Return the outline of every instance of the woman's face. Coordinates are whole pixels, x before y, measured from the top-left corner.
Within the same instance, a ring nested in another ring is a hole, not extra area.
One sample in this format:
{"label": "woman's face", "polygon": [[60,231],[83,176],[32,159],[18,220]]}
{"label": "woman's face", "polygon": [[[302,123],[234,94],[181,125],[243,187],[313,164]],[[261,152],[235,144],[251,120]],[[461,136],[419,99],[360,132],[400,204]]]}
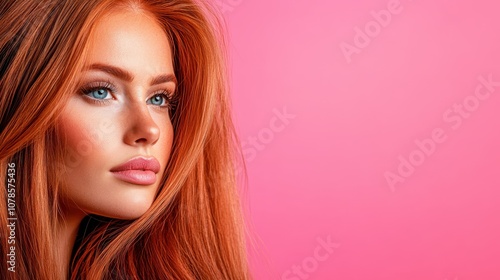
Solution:
{"label": "woman's face", "polygon": [[151,206],[170,155],[173,138],[173,129],[170,118],[169,99],[176,85],[169,42],[163,29],[152,18],[141,12],[131,11],[113,12],[100,20],[91,38],[91,46],[85,69],[80,75],[80,86],[78,92],[73,93],[65,107],[58,123],[58,136],[67,153],[65,164],[67,171],[63,176],[62,201],[66,211],[75,211],[122,219],[133,219],[139,217]]}

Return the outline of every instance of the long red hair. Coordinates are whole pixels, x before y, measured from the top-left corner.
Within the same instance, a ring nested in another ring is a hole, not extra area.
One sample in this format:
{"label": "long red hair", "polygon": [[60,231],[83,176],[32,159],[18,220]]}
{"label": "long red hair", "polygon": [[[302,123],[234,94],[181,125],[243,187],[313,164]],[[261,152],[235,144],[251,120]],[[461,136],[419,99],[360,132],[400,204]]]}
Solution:
{"label": "long red hair", "polygon": [[[191,0],[132,0],[40,1],[18,0],[0,2],[0,181],[4,190],[0,193],[1,274],[4,279],[55,279],[59,277],[54,249],[56,224],[62,213],[58,195],[62,187],[58,177],[64,170],[63,159],[65,155],[58,142],[55,123],[69,95],[76,90],[76,77],[84,65],[88,39],[96,22],[110,11],[119,7],[135,9],[152,14],[163,28],[171,41],[174,69],[178,82],[178,105],[173,115],[174,139],[172,154],[155,200],[149,210],[141,217],[130,222],[97,217],[92,228],[86,231],[75,250],[70,269],[70,279],[251,279],[246,258],[245,231],[236,179],[235,159],[242,157],[232,121],[228,91],[223,29],[211,6]],[[7,212],[7,172],[9,164],[15,164],[16,272],[7,271],[7,263],[10,246],[5,239],[11,233],[5,222],[11,213]]]}

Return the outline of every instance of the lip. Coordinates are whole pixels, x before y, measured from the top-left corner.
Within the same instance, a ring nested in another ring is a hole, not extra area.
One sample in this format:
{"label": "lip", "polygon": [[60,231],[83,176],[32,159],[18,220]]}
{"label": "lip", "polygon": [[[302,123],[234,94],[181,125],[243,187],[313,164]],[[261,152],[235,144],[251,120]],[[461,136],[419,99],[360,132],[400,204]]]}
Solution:
{"label": "lip", "polygon": [[151,158],[147,158],[140,156],[139,157],[135,157],[129,160],[124,163],[112,168],[110,171],[115,177],[123,181],[134,184],[141,185],[150,185],[156,183],[156,175],[160,169],[160,165],[157,159],[153,157]]}

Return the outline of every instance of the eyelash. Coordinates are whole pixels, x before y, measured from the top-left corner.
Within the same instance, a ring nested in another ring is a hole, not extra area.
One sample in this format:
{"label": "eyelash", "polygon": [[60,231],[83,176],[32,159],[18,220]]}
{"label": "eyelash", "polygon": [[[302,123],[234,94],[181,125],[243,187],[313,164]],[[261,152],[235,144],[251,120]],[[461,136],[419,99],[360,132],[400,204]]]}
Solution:
{"label": "eyelash", "polygon": [[[109,81],[100,82],[92,83],[81,88],[80,90],[81,94],[85,96],[85,98],[98,105],[104,105],[109,104],[110,100],[103,100],[94,98],[89,96],[88,94],[96,90],[102,89],[107,90],[108,94],[112,94],[116,92],[116,87]],[[156,92],[152,95],[150,99],[156,96],[160,95],[165,98],[167,105],[156,105],[156,106],[170,110],[174,110],[178,103],[177,96],[172,91],[166,90],[161,90]]]}
{"label": "eyelash", "polygon": [[96,104],[101,105],[105,104],[109,104],[109,100],[101,100],[90,97],[88,94],[95,90],[104,89],[110,94],[116,92],[116,88],[111,83],[106,81],[107,82],[99,82],[91,83],[85,86],[80,89],[81,94],[85,96],[87,99]]}

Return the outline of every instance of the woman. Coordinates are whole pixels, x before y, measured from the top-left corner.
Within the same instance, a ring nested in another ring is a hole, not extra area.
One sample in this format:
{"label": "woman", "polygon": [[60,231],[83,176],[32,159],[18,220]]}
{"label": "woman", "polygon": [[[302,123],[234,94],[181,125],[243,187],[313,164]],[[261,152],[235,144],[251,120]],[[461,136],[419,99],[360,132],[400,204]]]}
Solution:
{"label": "woman", "polygon": [[207,5],[189,0],[145,1],[141,0],[39,1],[3,1],[0,5],[0,140],[1,178],[5,191],[0,202],[2,265],[2,279],[249,279],[245,249],[243,225],[237,197],[234,162],[240,155],[228,105],[224,53],[219,46],[223,44],[216,18]]}

